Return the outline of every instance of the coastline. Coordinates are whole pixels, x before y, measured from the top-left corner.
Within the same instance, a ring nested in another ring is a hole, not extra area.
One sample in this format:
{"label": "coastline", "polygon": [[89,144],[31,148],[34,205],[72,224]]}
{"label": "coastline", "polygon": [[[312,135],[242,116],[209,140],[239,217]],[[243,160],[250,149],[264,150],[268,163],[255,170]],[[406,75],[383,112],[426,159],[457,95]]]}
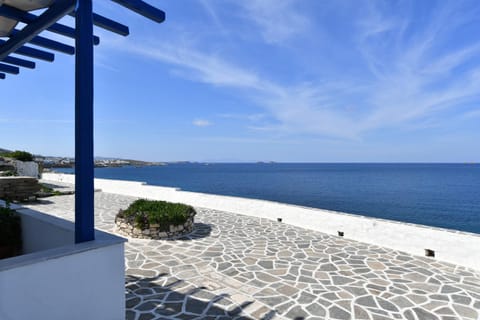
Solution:
{"label": "coastline", "polygon": [[[185,203],[193,206],[230,212],[250,216],[258,217],[276,221],[280,217],[283,223],[338,236],[338,232],[343,232],[344,238],[386,247],[407,252],[419,256],[425,256],[427,249],[435,252],[435,259],[480,270],[480,253],[477,249],[480,244],[480,235],[466,232],[375,218],[341,212],[305,207],[277,202],[228,196],[224,196],[184,191],[174,188],[148,185],[142,182],[101,179],[95,178],[95,188],[110,193],[151,199]],[[74,184],[74,175],[57,173],[43,173],[42,180]]]}
{"label": "coastline", "polygon": [[[461,165],[415,164],[402,165],[382,164],[301,164],[214,164],[210,165],[190,164],[180,164],[161,167],[143,167],[105,168],[95,169],[95,178],[146,182],[151,185],[179,188],[186,191],[272,201],[327,210],[351,213],[357,215],[469,232],[480,234],[478,191],[480,187],[480,171],[471,166]],[[60,173],[73,174],[72,170],[58,169]]]}

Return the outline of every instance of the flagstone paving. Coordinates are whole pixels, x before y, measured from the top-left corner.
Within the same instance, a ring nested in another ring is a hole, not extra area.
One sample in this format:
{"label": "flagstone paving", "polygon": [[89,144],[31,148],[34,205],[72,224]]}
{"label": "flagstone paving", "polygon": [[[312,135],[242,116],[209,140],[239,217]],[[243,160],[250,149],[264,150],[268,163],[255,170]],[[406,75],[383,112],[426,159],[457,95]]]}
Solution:
{"label": "flagstone paving", "polygon": [[[129,240],[125,247],[126,269],[126,319],[360,319],[380,320],[385,319],[429,320],[480,319],[480,272],[429,258],[415,256],[390,249],[358,242],[269,220],[207,209],[197,208],[194,233],[175,240]],[[99,229],[115,232],[114,217],[120,208],[126,208],[135,198],[100,192],[96,192],[96,225]],[[46,199],[42,203],[27,205],[31,208],[73,220],[73,196],[59,196]]]}

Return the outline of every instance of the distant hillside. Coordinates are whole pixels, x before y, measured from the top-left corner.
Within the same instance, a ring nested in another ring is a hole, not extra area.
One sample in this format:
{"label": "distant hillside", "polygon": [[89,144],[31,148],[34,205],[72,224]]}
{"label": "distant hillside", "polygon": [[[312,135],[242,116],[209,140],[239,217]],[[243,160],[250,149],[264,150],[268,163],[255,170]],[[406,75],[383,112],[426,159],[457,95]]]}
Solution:
{"label": "distant hillside", "polygon": [[[162,162],[155,162],[136,160],[115,158],[109,157],[95,157],[94,161],[96,167],[112,167],[135,166],[145,166],[166,165]],[[74,166],[75,162],[74,158],[70,157],[47,156],[39,155],[33,155],[36,161],[42,164],[44,168],[59,168],[63,167],[70,168]],[[13,151],[6,149],[0,148],[0,155],[7,153],[11,153]]]}

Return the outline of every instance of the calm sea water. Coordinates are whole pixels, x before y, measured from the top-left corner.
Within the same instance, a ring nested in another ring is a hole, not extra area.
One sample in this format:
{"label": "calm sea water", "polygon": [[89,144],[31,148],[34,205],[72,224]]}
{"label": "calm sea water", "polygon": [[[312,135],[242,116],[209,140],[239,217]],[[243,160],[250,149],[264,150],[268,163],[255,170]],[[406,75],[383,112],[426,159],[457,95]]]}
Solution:
{"label": "calm sea water", "polygon": [[[154,185],[177,187],[189,191],[254,198],[346,212],[387,219],[480,233],[480,164],[296,164],[268,164],[170,164],[166,166],[145,167],[101,168],[95,169],[95,177],[102,178],[141,181]],[[68,169],[57,169],[57,171],[72,172]]]}

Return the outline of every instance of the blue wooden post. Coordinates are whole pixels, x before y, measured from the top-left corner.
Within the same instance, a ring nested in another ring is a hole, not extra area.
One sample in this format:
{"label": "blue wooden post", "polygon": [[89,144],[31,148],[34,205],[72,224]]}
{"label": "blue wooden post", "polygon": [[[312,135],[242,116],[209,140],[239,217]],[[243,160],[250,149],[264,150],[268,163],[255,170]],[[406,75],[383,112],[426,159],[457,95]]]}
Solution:
{"label": "blue wooden post", "polygon": [[94,90],[93,65],[93,23],[92,0],[77,0],[76,21],[76,35],[75,44],[76,48],[75,65],[75,190],[75,239],[76,243],[94,240],[94,155],[93,136],[94,132],[93,121],[93,94]]}

